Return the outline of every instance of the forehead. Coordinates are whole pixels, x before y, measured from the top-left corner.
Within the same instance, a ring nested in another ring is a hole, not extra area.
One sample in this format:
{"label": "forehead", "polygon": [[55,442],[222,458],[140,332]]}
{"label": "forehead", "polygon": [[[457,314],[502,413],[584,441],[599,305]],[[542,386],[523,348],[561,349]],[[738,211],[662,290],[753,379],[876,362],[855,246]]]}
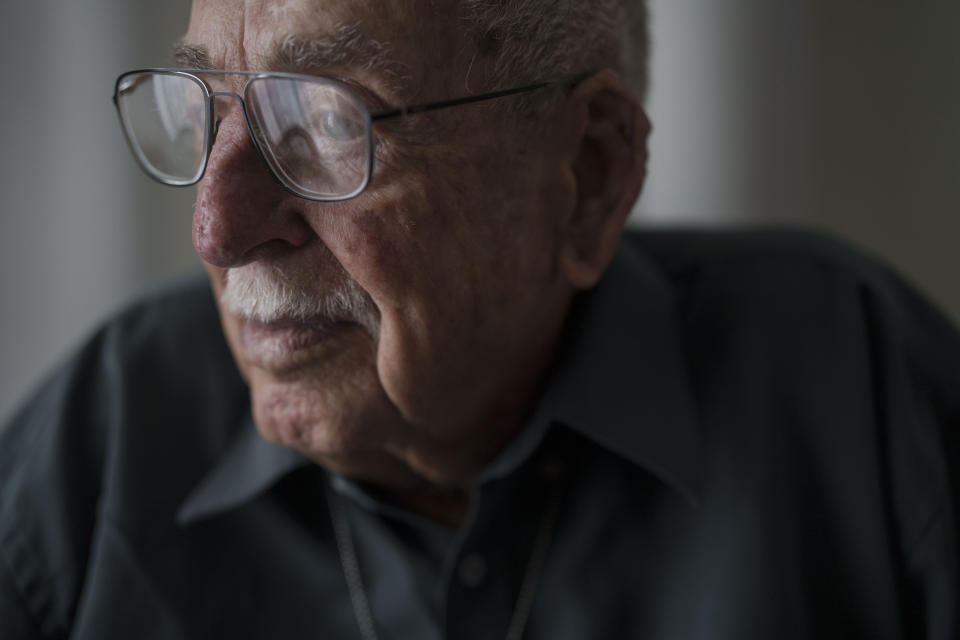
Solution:
{"label": "forehead", "polygon": [[[457,2],[433,0],[194,0],[189,28],[184,40],[187,44],[202,47],[208,55],[211,66],[228,69],[264,69],[280,66],[309,72],[370,70],[397,74],[400,69],[414,82],[427,71],[450,67],[459,34],[455,12]],[[290,68],[319,65],[346,69]],[[298,57],[293,55],[294,50],[316,54]]]}

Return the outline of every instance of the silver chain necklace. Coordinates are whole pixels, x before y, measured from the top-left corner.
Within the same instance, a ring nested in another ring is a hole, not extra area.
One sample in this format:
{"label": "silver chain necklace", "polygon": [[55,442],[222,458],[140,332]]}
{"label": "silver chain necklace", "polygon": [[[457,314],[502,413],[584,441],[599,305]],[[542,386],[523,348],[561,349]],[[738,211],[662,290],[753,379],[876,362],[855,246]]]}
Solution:
{"label": "silver chain necklace", "polygon": [[[363,640],[379,640],[365,587],[363,583],[351,529],[342,498],[325,482],[329,508],[338,550],[354,613]],[[528,560],[521,586],[506,635],[506,640],[521,640],[525,630],[555,531],[563,494],[559,480],[542,515],[535,543]]]}

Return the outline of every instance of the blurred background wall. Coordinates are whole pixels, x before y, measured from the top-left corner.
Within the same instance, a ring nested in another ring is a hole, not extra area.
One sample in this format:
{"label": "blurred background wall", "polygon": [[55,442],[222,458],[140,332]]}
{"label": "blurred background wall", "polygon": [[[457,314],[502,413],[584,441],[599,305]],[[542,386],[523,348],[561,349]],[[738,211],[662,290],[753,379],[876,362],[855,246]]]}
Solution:
{"label": "blurred background wall", "polygon": [[[634,224],[671,225],[791,224],[829,229],[892,263],[956,319],[960,319],[960,4],[955,0],[849,0],[651,0],[654,49],[649,110],[654,124],[648,185],[633,217]],[[167,64],[169,46],[185,29],[189,0],[141,3],[118,0],[39,0],[0,3],[0,54],[5,63],[0,114],[0,354],[0,420],[8,416],[25,393],[103,319],[151,281],[198,265],[189,244],[192,191],[160,187],[139,174],[124,145],[110,100],[115,76],[126,69]]]}

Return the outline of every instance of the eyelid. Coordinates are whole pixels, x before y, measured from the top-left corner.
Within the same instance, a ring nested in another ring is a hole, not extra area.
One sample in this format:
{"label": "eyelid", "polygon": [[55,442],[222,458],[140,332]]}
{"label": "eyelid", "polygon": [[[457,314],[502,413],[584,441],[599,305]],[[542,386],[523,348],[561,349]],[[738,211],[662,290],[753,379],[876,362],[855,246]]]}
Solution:
{"label": "eyelid", "polygon": [[327,76],[342,83],[347,86],[357,94],[362,100],[369,113],[376,113],[387,107],[390,103],[385,100],[371,88],[352,79],[343,77]]}

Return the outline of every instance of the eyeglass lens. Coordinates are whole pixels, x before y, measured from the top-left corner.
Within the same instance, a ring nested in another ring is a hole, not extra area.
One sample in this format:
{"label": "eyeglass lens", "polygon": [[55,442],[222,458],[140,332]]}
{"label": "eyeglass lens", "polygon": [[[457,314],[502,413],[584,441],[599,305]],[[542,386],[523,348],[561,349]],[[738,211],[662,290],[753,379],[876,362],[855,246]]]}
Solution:
{"label": "eyeglass lens", "polygon": [[124,76],[117,90],[119,112],[130,144],[141,165],[152,177],[169,184],[191,184],[199,179],[203,167],[206,144],[206,91],[198,81],[187,76],[145,73]]}
{"label": "eyeglass lens", "polygon": [[278,177],[296,192],[318,197],[336,197],[351,194],[362,187],[366,179],[369,161],[369,137],[366,110],[353,96],[336,84],[287,78],[263,77],[254,79],[247,85],[245,96],[251,129],[267,161]]}
{"label": "eyeglass lens", "polygon": [[[366,107],[350,92],[337,83],[321,79],[257,76],[248,81],[244,93],[247,122],[256,144],[272,171],[285,186],[299,195],[314,199],[337,199],[351,196],[363,189],[369,177],[371,161],[371,135]],[[141,165],[154,178],[167,184],[182,185],[195,183],[203,173],[209,134],[207,90],[199,80],[189,75],[154,71],[131,74],[122,79],[117,92],[117,105],[130,144]]]}

